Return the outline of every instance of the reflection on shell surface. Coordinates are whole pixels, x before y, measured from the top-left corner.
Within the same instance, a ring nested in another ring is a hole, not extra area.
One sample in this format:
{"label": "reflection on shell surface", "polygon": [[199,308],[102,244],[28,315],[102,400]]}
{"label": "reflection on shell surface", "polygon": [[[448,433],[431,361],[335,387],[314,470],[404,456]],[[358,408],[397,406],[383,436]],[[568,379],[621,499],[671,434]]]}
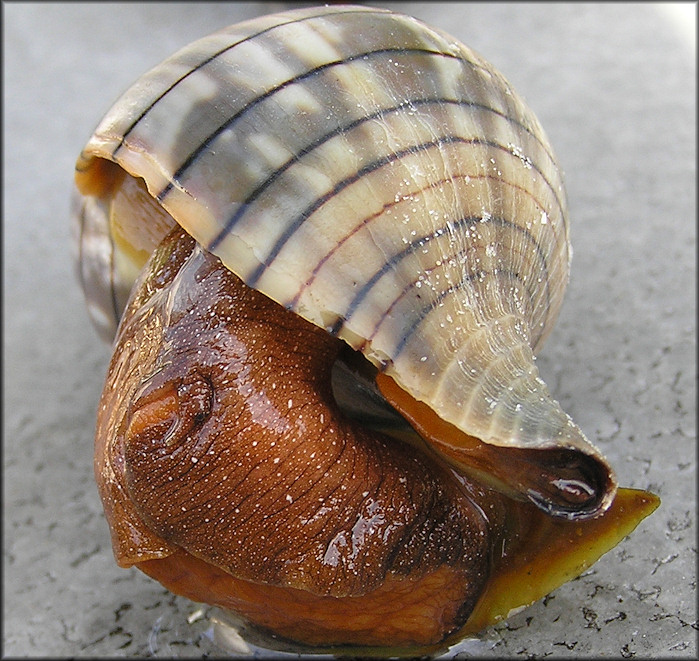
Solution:
{"label": "reflection on shell surface", "polygon": [[143,76],[119,99],[98,126],[76,163],[75,223],[80,277],[95,326],[114,346],[97,420],[95,472],[119,565],[137,567],[177,594],[220,607],[243,625],[248,638],[274,649],[389,655],[438,653],[577,576],[628,534],[659,502],[651,493],[618,487],[610,465],[552,397],[537,371],[534,356],[553,326],[568,279],[570,252],[565,190],[552,148],[534,115],[493,66],[452,37],[402,14],[366,7],[337,5],[276,13],[232,26],[189,45]]}

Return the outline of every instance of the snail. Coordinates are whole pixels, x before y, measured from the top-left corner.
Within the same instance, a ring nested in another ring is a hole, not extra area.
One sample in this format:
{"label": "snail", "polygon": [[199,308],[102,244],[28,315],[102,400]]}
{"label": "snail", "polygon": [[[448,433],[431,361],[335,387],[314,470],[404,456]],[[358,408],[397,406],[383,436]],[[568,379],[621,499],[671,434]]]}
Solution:
{"label": "snail", "polygon": [[496,69],[465,45],[409,16],[363,5],[294,9],[240,23],[192,43],[147,73],[117,101],[93,133],[76,164],[74,208],[78,271],[92,319],[114,348],[97,416],[94,469],[119,566],[135,566],[177,594],[233,612],[263,644],[277,648],[382,655],[435,653],[524,607],[579,574],[627,535],[659,505],[656,495],[618,487],[611,467],[552,397],[535,366],[535,356],[555,322],[568,278],[570,251],[566,197],[553,149],[534,115]]}

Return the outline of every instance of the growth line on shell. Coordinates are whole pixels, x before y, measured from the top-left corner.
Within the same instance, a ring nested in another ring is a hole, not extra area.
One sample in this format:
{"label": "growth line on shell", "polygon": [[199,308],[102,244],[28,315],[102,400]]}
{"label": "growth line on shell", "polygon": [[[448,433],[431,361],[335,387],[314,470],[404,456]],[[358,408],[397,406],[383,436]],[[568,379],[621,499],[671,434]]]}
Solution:
{"label": "growth line on shell", "polygon": [[[447,298],[451,295],[456,294],[465,288],[466,284],[488,277],[499,277],[506,278],[517,281],[523,286],[525,284],[519,274],[511,270],[499,270],[493,271],[480,270],[476,273],[465,275],[462,281],[447,288],[440,293],[435,300],[426,305],[411,319],[412,323],[410,327],[399,340],[394,351],[392,353],[392,361],[396,361],[409,341],[411,337],[417,330],[426,317]],[[384,316],[377,324],[373,333],[367,338],[367,342],[370,342],[386,316]],[[528,292],[530,300],[532,301],[531,292]],[[548,288],[546,288],[547,297],[548,299]]]}
{"label": "growth line on shell", "polygon": [[182,176],[196,161],[203,151],[222,133],[232,127],[237,120],[264,100],[293,85],[318,75],[323,72],[334,67],[350,64],[357,60],[367,59],[389,54],[411,54],[441,57],[471,63],[459,56],[432,50],[417,48],[399,48],[391,47],[363,52],[338,60],[325,63],[287,80],[269,89],[236,112],[205,138],[196,149],[195,148],[174,173],[171,180],[156,196],[159,202],[162,202]]}
{"label": "growth line on shell", "polygon": [[[343,126],[333,129],[300,150],[275,170],[263,181],[240,203],[235,212],[224,225],[221,231],[208,245],[208,250],[215,251],[225,237],[242,218],[248,210],[251,204],[256,200],[284,173],[304,157],[334,138],[349,133],[359,126],[371,121],[384,118],[391,114],[407,109],[412,109],[427,105],[451,104],[457,106],[477,109],[493,113],[528,133],[539,142],[548,158],[553,162],[552,158],[545,149],[538,138],[524,125],[516,119],[495,108],[466,99],[455,99],[443,97],[423,97],[402,102],[393,106],[381,109],[364,117],[359,118]],[[533,163],[532,168],[539,173],[547,186],[555,196],[561,216],[565,217],[561,202],[553,186],[539,166]],[[538,206],[543,207],[537,202]]]}
{"label": "growth line on shell", "polygon": [[[248,285],[254,288],[264,272],[274,261],[290,238],[311,215],[341,191],[359,180],[364,176],[406,156],[433,148],[455,143],[475,145],[482,145],[509,152],[507,148],[495,142],[478,138],[467,139],[460,136],[446,135],[434,140],[411,146],[399,151],[391,153],[370,163],[339,182],[327,193],[317,198],[292,221],[287,226],[266,257],[261,263],[245,280]],[[537,241],[526,228],[519,228],[529,236],[537,248],[538,254],[544,255]]]}
{"label": "growth line on shell", "polygon": [[[338,250],[357,232],[388,211],[398,204],[401,200],[394,200],[385,204],[376,212],[364,218],[354,226],[351,232],[347,233],[328,250],[317,263],[307,280],[290,301],[284,304],[287,309],[296,309],[301,296],[305,290],[311,286],[326,262],[335,255]],[[514,188],[530,198],[541,212],[545,211],[542,205],[530,192],[518,185],[491,174],[475,175],[461,173],[448,178],[444,178],[431,182],[427,186],[411,191],[411,195],[422,193],[429,189],[439,187],[448,182],[468,178],[472,180],[486,179],[491,180],[497,180],[506,186]],[[545,266],[548,261],[549,255],[545,255],[540,251]],[[415,281],[408,284],[409,288]],[[462,248],[459,253],[463,252]]]}
{"label": "growth line on shell", "polygon": [[[378,270],[372,276],[357,293],[348,307],[345,313],[335,324],[330,332],[335,335],[339,333],[346,322],[356,311],[363,300],[383,276],[392,269],[403,259],[423,247],[428,243],[439,238],[447,232],[447,227],[441,227],[431,234],[424,235],[407,246],[401,252],[397,253]],[[495,224],[519,231],[534,245],[545,275],[544,280],[547,293],[547,304],[550,299],[548,291],[548,268],[544,254],[535,238],[528,230],[506,219],[492,216],[486,219],[478,217],[465,217],[452,222],[453,229],[459,229],[465,225],[472,223],[486,223]],[[548,304],[546,312],[548,315]]]}
{"label": "growth line on shell", "polygon": [[122,147],[128,136],[153,108],[168,94],[187,78],[224,54],[231,51],[239,45],[271,32],[278,28],[300,23],[326,16],[362,13],[385,14],[386,10],[377,10],[369,8],[361,8],[363,9],[346,10],[335,12],[325,12],[311,15],[279,23],[242,38],[238,41],[217,51],[203,60],[198,64],[175,80],[146,107],[124,132],[117,145],[112,152],[114,157]]}

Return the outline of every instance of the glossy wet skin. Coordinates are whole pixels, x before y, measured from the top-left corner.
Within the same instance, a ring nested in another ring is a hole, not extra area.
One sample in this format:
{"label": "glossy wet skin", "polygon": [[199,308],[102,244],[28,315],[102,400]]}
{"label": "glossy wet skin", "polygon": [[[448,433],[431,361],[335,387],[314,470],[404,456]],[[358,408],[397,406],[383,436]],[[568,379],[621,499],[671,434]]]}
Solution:
{"label": "glossy wet skin", "polygon": [[[481,492],[481,505],[475,504],[467,487],[446,468],[414,448],[357,426],[342,415],[331,396],[330,371],[342,343],[240,283],[229,271],[180,232],[157,251],[154,262],[163,261],[141,285],[125,314],[107,381],[98,427],[96,470],[121,565],[169,556],[181,548],[241,580],[304,591],[319,598],[346,598],[387,599],[387,583],[396,594],[425,592],[423,630],[390,599],[396,622],[372,639],[365,626],[360,635],[339,631],[332,643],[396,644],[435,643],[465,622],[488,576],[492,522],[487,520],[480,507],[493,505]],[[327,603],[318,604],[318,620],[332,616]]]}
{"label": "glossy wet skin", "polygon": [[[375,654],[434,653],[468,632],[475,632],[577,575],[615,544],[658,504],[648,493],[622,490],[610,509],[593,520],[572,521],[547,515],[533,504],[509,498],[462,475],[414,433],[407,443],[365,428],[339,410],[331,388],[332,369],[343,343],[244,285],[179,229],[158,246],[136,285],[118,332],[98,416],[94,467],[118,563],[125,567],[134,565],[177,594],[231,610],[263,634],[263,643],[292,649],[297,644],[332,650],[345,645]],[[382,377],[378,385],[427,439],[440,425],[402,396]]]}

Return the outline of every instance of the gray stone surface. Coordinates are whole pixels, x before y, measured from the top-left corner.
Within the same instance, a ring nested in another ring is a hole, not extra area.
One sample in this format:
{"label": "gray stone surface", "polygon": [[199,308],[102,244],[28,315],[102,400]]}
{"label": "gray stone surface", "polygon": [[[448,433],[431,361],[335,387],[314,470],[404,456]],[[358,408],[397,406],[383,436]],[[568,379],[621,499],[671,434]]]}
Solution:
{"label": "gray stone surface", "polygon": [[[652,490],[663,498],[659,511],[585,574],[518,615],[459,647],[462,653],[489,656],[695,657],[696,653],[695,344],[696,156],[695,17],[653,4],[523,4],[399,3],[392,6],[446,29],[485,55],[506,75],[537,112],[554,145],[567,176],[575,250],[570,287],[558,325],[539,359],[544,376],[564,407],[608,456],[623,484]],[[197,614],[198,606],[170,594],[136,570],[120,570],[114,562],[92,475],[92,433],[108,352],[91,329],[72,269],[68,218],[73,162],[91,129],[118,94],[148,68],[189,41],[235,21],[278,8],[281,4],[104,4],[4,3],[4,330],[3,653],[18,656],[199,656],[219,653],[208,619]]]}

